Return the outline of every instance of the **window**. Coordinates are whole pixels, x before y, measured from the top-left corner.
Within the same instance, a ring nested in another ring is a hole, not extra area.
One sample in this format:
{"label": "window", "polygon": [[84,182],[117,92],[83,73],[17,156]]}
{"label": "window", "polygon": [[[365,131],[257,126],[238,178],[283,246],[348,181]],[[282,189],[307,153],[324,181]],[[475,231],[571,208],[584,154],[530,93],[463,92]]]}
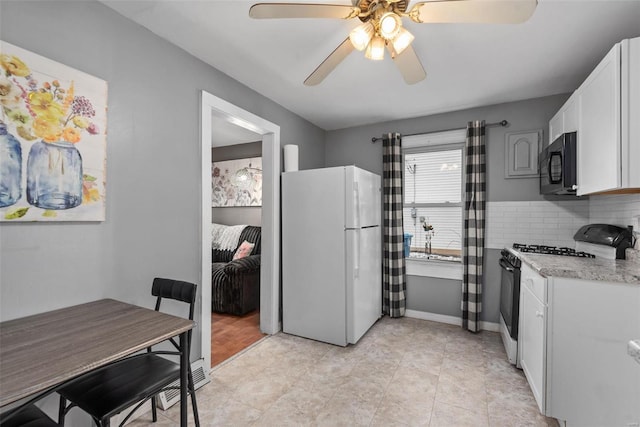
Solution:
{"label": "window", "polygon": [[[460,261],[462,240],[462,184],[463,162],[463,144],[458,143],[434,146],[427,146],[405,149],[403,153],[404,165],[404,203],[403,216],[405,233],[412,234],[410,258],[424,258]],[[429,225],[433,228],[430,232],[424,230],[423,224]],[[429,241],[431,246],[429,255]]]}

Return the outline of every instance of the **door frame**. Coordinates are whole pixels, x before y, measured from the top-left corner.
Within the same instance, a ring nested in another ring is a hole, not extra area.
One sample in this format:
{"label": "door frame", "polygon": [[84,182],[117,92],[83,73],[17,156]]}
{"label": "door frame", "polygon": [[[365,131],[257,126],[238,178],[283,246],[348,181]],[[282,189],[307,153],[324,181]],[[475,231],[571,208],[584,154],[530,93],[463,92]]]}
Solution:
{"label": "door frame", "polygon": [[212,187],[211,163],[212,114],[214,114],[236,125],[262,135],[262,154],[263,174],[261,230],[260,315],[260,328],[263,333],[274,334],[280,330],[279,314],[280,296],[280,132],[279,126],[207,92],[201,91],[201,147],[202,151],[201,178],[201,220],[200,233],[201,275],[200,279],[201,287],[201,357],[204,358],[206,368],[211,370],[211,305],[212,295],[211,268],[212,256],[210,239],[212,218],[211,195]]}

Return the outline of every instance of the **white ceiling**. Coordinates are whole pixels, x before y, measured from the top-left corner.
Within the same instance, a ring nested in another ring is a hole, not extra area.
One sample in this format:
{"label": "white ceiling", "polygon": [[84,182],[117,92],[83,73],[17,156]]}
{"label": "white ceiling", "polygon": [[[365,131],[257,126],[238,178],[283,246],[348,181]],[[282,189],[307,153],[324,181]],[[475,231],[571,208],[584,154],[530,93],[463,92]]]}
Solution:
{"label": "white ceiling", "polygon": [[212,147],[219,147],[261,141],[262,137],[263,136],[230,122],[226,118],[212,112],[212,132],[211,143]]}
{"label": "white ceiling", "polygon": [[[406,85],[391,58],[376,62],[365,59],[361,52],[355,51],[318,86],[306,87],[302,82],[346,37],[360,20],[296,19],[253,20],[247,16],[252,1],[184,0],[157,0],[151,1],[105,0],[105,4],[244,84],[326,130],[330,130],[383,121],[420,116],[573,91],[614,44],[624,38],[640,36],[640,0],[540,0],[531,20],[518,25],[456,24],[416,24],[405,17],[404,24],[416,37],[413,46],[427,72],[426,80],[414,85]],[[298,2],[319,3],[323,0],[293,0]],[[348,0],[326,3],[350,4]]]}

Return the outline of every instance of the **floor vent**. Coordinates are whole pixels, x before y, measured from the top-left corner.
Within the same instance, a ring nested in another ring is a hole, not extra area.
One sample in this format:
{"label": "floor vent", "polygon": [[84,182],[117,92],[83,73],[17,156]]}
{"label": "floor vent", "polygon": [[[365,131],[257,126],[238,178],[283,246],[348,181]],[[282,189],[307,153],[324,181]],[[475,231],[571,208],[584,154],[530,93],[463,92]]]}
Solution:
{"label": "floor vent", "polygon": [[[192,367],[194,386],[196,390],[208,383],[210,380],[209,374],[204,368],[204,359],[199,359],[192,363]],[[157,398],[157,404],[160,409],[166,410],[179,401],[180,397],[180,393],[179,389],[169,389],[159,394]],[[179,387],[179,379],[170,385],[172,386]]]}

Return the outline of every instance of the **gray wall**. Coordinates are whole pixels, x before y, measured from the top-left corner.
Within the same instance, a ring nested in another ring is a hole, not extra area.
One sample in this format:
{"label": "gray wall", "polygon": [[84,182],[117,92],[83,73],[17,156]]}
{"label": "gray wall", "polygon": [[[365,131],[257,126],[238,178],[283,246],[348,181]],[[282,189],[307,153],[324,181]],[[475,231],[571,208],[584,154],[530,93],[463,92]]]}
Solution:
{"label": "gray wall", "polygon": [[[256,226],[261,226],[261,219],[262,207],[225,207],[223,208],[212,208],[212,222],[227,225],[239,225],[244,224]],[[262,141],[249,143],[232,145],[212,148],[212,159],[214,162],[219,161],[232,160],[245,158],[262,157]]]}
{"label": "gray wall", "polygon": [[[205,90],[280,126],[282,144],[293,143],[300,145],[300,164],[306,168],[324,166],[324,131],[148,31],[96,1],[0,1],[0,38],[6,41],[108,81],[107,203],[106,222],[96,223],[0,224],[0,321],[107,297],[151,307],[150,287],[153,277],[161,276],[199,282],[201,195],[200,92]],[[200,355],[200,330],[194,334],[193,352]]]}
{"label": "gray wall", "polygon": [[[533,201],[547,199],[539,194],[539,182],[537,178],[504,179],[504,150],[506,133],[542,129],[545,142],[548,137],[548,122],[568,97],[569,93],[541,98],[464,110],[454,112],[356,127],[327,132],[325,151],[326,166],[333,166],[353,164],[377,173],[382,174],[382,142],[371,143],[371,137],[378,137],[387,132],[399,132],[403,134],[428,133],[455,128],[464,128],[467,122],[473,120],[484,120],[488,123],[506,120],[510,123],[507,128],[495,127],[489,128],[487,134],[487,201]],[[407,276],[407,308],[420,311],[460,317],[461,282],[457,281],[417,276]],[[499,319],[499,294],[500,272],[498,265],[499,250],[487,249],[485,253],[482,320],[497,323]]]}
{"label": "gray wall", "polygon": [[[417,276],[407,276],[407,292],[406,297],[407,309],[457,317],[461,316],[460,304],[461,298],[461,281],[438,278],[432,278]],[[500,257],[500,250],[485,249],[484,274],[483,305],[481,319],[485,321],[498,323],[499,319],[499,308],[501,272],[498,264]]]}
{"label": "gray wall", "polygon": [[464,128],[469,120],[485,120],[488,124],[506,119],[509,123],[508,127],[493,127],[488,129],[486,141],[487,147],[487,193],[488,201],[504,201],[545,200],[539,193],[539,182],[537,178],[504,179],[504,150],[506,133],[542,129],[545,142],[548,137],[548,121],[559,109],[570,94],[562,94],[553,96],[476,108],[441,114],[356,127],[327,132],[325,150],[325,161],[327,167],[353,164],[376,173],[382,174],[382,142],[371,143],[371,137],[378,137],[387,132],[398,132],[405,134],[428,133],[447,129]]}

